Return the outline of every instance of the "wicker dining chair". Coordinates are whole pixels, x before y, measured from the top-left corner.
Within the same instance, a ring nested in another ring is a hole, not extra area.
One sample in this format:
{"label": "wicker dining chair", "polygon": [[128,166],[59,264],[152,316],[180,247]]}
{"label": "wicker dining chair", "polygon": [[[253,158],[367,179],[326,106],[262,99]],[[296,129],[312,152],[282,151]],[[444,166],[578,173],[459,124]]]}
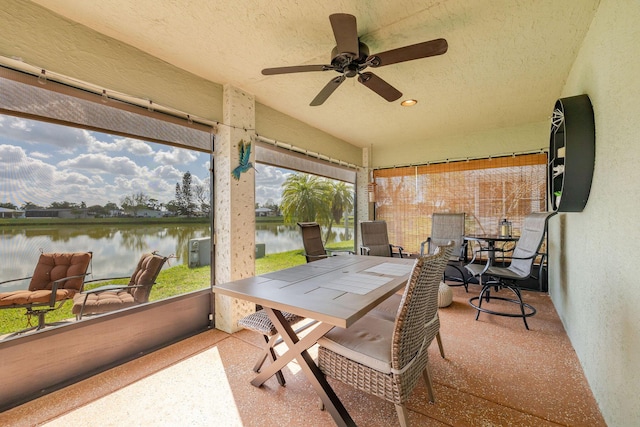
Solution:
{"label": "wicker dining chair", "polygon": [[403,294],[397,317],[392,321],[370,314],[365,316],[348,328],[334,328],[318,341],[318,366],[325,375],[350,385],[362,391],[379,397],[395,404],[401,426],[408,426],[408,413],[405,405],[421,376],[425,381],[430,402],[434,402],[434,393],[428,366],[428,347],[439,330],[438,305],[438,291],[444,268],[453,248],[453,244],[439,248],[434,254],[418,258],[415,263]]}

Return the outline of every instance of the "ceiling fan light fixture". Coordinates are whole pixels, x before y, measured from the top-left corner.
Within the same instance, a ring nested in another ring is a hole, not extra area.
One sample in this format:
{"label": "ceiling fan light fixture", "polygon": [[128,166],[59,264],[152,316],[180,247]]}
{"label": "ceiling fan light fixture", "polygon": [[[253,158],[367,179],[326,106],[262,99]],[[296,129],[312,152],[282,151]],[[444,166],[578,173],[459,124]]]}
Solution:
{"label": "ceiling fan light fixture", "polygon": [[410,107],[415,105],[419,102],[417,100],[413,99],[406,99],[401,102],[401,105],[405,107]]}

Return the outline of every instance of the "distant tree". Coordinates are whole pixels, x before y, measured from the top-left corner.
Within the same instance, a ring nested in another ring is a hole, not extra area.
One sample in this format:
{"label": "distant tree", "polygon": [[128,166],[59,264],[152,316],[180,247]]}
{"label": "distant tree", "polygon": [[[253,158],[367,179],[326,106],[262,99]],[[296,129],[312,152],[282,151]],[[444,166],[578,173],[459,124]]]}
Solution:
{"label": "distant tree", "polygon": [[78,203],[66,202],[68,201],[65,201],[61,202],[52,202],[49,207],[49,208],[54,209],[73,209],[78,207]]}
{"label": "distant tree", "polygon": [[195,209],[195,203],[193,202],[192,175],[187,171],[183,176],[182,183],[182,187],[178,182],[176,185],[176,201],[178,205],[180,210],[179,212],[181,215],[185,215],[189,217],[193,216]]}
{"label": "distant tree", "polygon": [[109,216],[113,214],[118,211],[119,211],[119,207],[115,203],[111,202],[109,202],[104,205],[105,213],[106,216]]}
{"label": "distant tree", "polygon": [[158,201],[157,199],[153,198],[148,198],[146,207],[152,210],[161,210],[163,204]]}
{"label": "distant tree", "polygon": [[5,203],[0,203],[0,207],[3,208],[14,210],[17,210],[18,208],[15,204],[8,202],[3,202]]}
{"label": "distant tree", "polygon": [[210,180],[208,176],[203,182],[204,183],[194,185],[194,195],[200,208],[200,211],[205,215],[209,215],[211,208]]}
{"label": "distant tree", "polygon": [[125,212],[130,214],[135,217],[139,211],[146,208],[149,200],[149,196],[144,193],[140,191],[132,194],[124,196],[121,201],[122,208]]}
{"label": "distant tree", "polygon": [[180,212],[180,207],[176,200],[172,200],[164,204],[164,206],[168,212],[172,214],[173,215],[178,215]]}
{"label": "distant tree", "polygon": [[93,205],[88,207],[88,211],[93,214],[97,217],[104,217],[109,215],[109,211],[106,207],[99,205]]}
{"label": "distant tree", "polygon": [[31,202],[26,202],[19,208],[22,210],[27,210],[42,209],[42,207]]}
{"label": "distant tree", "polygon": [[281,213],[280,206],[276,204],[273,200],[274,199],[268,199],[263,205],[264,209],[265,208],[271,209],[274,215],[278,216],[282,214]]}

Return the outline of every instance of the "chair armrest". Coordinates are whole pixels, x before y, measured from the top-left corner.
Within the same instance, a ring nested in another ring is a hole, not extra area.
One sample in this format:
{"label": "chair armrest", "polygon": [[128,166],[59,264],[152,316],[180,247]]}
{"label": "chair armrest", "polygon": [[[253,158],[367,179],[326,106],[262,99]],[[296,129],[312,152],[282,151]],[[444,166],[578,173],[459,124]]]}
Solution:
{"label": "chair armrest", "polygon": [[82,294],[92,294],[99,293],[107,291],[111,291],[132,288],[137,287],[136,285],[132,286],[126,285],[105,285],[99,287],[88,290],[82,292]]}
{"label": "chair armrest", "polygon": [[424,256],[425,254],[424,250],[425,244],[427,247],[427,251],[429,251],[429,246],[431,241],[431,237],[428,237],[426,241],[421,242],[420,247],[420,256]]}
{"label": "chair armrest", "polygon": [[363,255],[369,255],[370,251],[370,249],[369,247],[361,246],[360,249],[360,254]]}
{"label": "chair armrest", "polygon": [[351,250],[341,249],[326,249],[326,251],[330,253],[331,256],[334,256],[333,253],[342,253],[355,254],[355,252]]}
{"label": "chair armrest", "polygon": [[393,248],[397,248],[398,250],[399,257],[402,258],[403,256],[403,252],[401,252],[405,249],[403,247],[398,245],[390,244],[390,250],[393,257]]}
{"label": "chair armrest", "polygon": [[319,260],[319,259],[323,259],[328,257],[328,255],[310,255],[305,253],[304,256],[310,259]]}
{"label": "chair armrest", "polygon": [[76,275],[62,278],[57,280],[52,283],[52,287],[50,299],[50,307],[54,307],[56,300],[56,296],[59,284],[71,279],[77,278],[81,278],[86,277],[86,276],[91,273],[86,273],[84,274]]}
{"label": "chair armrest", "polygon": [[31,276],[27,277],[15,279],[12,279],[0,282],[0,285],[7,284],[5,283],[10,283],[25,280],[30,279],[33,277]]}
{"label": "chair armrest", "polygon": [[128,276],[124,276],[126,277],[114,277],[98,279],[94,279],[89,281],[84,281],[85,285],[89,283],[102,282],[110,281],[115,280],[129,279],[132,277]]}

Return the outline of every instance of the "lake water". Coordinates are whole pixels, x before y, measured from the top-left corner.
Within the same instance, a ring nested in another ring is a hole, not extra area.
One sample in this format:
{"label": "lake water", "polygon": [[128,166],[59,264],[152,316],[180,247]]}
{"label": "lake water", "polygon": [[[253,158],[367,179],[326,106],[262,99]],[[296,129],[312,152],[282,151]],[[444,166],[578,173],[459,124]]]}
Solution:
{"label": "lake water", "polygon": [[[116,226],[94,225],[71,226],[67,225],[54,226],[0,227],[0,281],[31,276],[41,250],[45,252],[63,252],[92,251],[93,255],[90,280],[109,277],[125,277],[131,274],[141,254],[155,250],[164,255],[176,254],[177,258],[171,259],[169,264],[173,266],[188,263],[188,243],[190,239],[210,236],[210,227],[205,224],[169,225],[120,225]],[[287,226],[279,224],[256,224],[256,242],[265,244],[266,253],[270,254],[303,248],[298,226]],[[331,242],[338,242],[352,239],[352,229],[345,233],[345,228],[333,226]],[[0,286],[0,292],[26,288],[29,283],[18,282]]]}
{"label": "lake water", "polygon": [[[265,254],[271,254],[295,250],[303,248],[301,234],[298,225],[267,224],[259,223],[256,226],[256,243],[265,243]],[[353,239],[353,229],[347,229],[343,226],[335,226],[334,224],[328,243],[336,243]],[[323,237],[326,232],[326,228],[322,228]]]}

